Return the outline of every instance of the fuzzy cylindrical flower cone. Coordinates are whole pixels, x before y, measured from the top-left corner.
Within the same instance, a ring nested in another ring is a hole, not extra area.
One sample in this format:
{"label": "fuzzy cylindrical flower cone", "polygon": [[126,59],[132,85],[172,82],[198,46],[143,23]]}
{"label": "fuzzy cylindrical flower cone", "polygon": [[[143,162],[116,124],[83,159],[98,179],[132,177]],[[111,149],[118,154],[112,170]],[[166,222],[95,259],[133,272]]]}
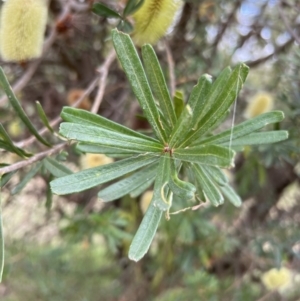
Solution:
{"label": "fuzzy cylindrical flower cone", "polygon": [[133,16],[135,23],[135,28],[133,34],[133,39],[136,44],[140,46],[146,43],[155,44],[161,37],[165,35],[168,29],[174,21],[177,13],[181,7],[183,2],[180,0],[145,0],[142,6]]}
{"label": "fuzzy cylindrical flower cone", "polygon": [[271,111],[273,108],[274,103],[274,99],[272,95],[266,92],[259,92],[251,98],[248,105],[245,110],[244,114],[246,118],[252,118],[264,113]]}
{"label": "fuzzy cylindrical flower cone", "polygon": [[0,38],[0,51],[2,58],[6,61],[26,61],[33,58],[37,58],[41,56],[45,30],[46,27],[48,8],[46,0],[7,0],[3,6],[1,13]]}

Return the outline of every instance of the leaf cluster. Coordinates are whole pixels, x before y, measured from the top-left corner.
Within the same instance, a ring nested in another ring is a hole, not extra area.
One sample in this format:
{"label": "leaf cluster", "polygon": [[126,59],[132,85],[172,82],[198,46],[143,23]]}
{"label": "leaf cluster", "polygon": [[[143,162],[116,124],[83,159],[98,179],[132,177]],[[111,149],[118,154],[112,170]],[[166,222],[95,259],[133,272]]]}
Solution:
{"label": "leaf cluster", "polygon": [[97,3],[93,5],[92,10],[97,15],[102,17],[109,18],[119,19],[119,23],[117,26],[118,29],[127,32],[131,32],[133,28],[131,24],[127,19],[130,15],[134,14],[143,4],[145,0],[129,0],[126,5],[124,9],[122,14],[119,13],[115,10],[101,3]]}
{"label": "leaf cluster", "polygon": [[[243,64],[238,64],[232,71],[229,67],[223,70],[217,79],[213,82],[211,76],[204,74],[192,90],[187,103],[179,113],[175,106],[153,48],[149,44],[142,47],[143,66],[129,36],[116,30],[112,30],[112,37],[115,49],[135,95],[153,131],[152,136],[137,132],[97,115],[82,110],[65,107],[61,115],[65,122],[60,125],[60,134],[70,140],[79,141],[78,147],[81,151],[104,154],[122,159],[110,164],[89,169],[54,180],[50,184],[53,192],[62,195],[82,191],[117,179],[119,180],[99,192],[98,196],[105,201],[111,201],[129,193],[136,196],[140,194],[154,182],[154,194],[150,205],[130,246],[129,258],[136,261],[142,258],[148,250],[164,211],[170,218],[173,195],[185,200],[189,200],[195,210],[195,201],[208,202],[215,206],[222,205],[225,197],[236,206],[241,205],[241,200],[231,187],[222,169],[233,167],[234,163],[235,150],[240,150],[245,145],[272,143],[284,140],[288,135],[286,131],[256,132],[268,124],[279,122],[284,118],[283,113],[279,111],[270,112],[244,122],[228,130],[213,135],[212,132],[224,119],[242,87],[250,68]],[[182,169],[186,170],[187,178],[180,179]]]}

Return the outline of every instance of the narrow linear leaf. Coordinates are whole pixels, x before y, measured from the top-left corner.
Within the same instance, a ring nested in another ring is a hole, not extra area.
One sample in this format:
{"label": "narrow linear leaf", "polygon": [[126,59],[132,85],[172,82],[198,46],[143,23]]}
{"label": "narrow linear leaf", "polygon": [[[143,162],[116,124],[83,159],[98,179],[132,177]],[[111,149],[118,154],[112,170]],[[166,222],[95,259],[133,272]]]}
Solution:
{"label": "narrow linear leaf", "polygon": [[203,193],[202,188],[199,184],[197,180],[196,182],[196,177],[195,177],[193,168],[194,164],[192,163],[184,163],[184,164],[187,168],[187,175],[190,182],[193,183],[196,188],[196,191],[195,196],[197,200],[201,202],[205,202],[206,201],[205,196]]}
{"label": "narrow linear leaf", "polygon": [[222,167],[227,167],[234,166],[233,158],[234,159],[235,152],[227,148],[215,145],[202,145],[204,146],[186,148],[184,149],[177,149],[173,152],[173,156],[177,159],[189,162],[202,164],[207,165],[212,165]]}
{"label": "narrow linear leaf", "polygon": [[[2,192],[0,189],[0,284],[2,281],[2,279],[4,267],[5,256],[4,251],[5,253],[4,246],[4,239],[3,228],[2,211]],[[2,185],[2,179],[0,175],[0,181]],[[0,186],[2,186],[1,184]]]}
{"label": "narrow linear leaf", "polygon": [[171,206],[171,198],[169,195],[169,189],[168,185],[170,174],[170,163],[171,159],[169,155],[170,154],[165,154],[160,157],[160,158],[154,185],[153,200],[153,204],[161,210],[164,211],[168,210]]}
{"label": "narrow linear leaf", "polygon": [[252,119],[245,121],[231,129],[225,131],[211,137],[196,141],[193,145],[210,144],[221,144],[225,142],[233,141],[238,138],[245,136],[255,131],[260,129],[269,124],[280,122],[284,119],[284,115],[282,111],[274,111],[262,114]]}
{"label": "narrow linear leaf", "polygon": [[143,5],[144,1],[145,0],[130,0],[128,1],[123,13],[124,17],[125,17],[132,14],[136,11]]}
{"label": "narrow linear leaf", "polygon": [[0,178],[1,182],[0,189],[5,186],[17,171],[12,171],[14,172],[7,173],[3,175],[2,174],[2,178]]}
{"label": "narrow linear leaf", "polygon": [[227,177],[221,169],[215,166],[213,166],[203,165],[202,167],[205,172],[211,176],[214,181],[218,184],[222,186],[226,186],[228,183],[228,179]]}
{"label": "narrow linear leaf", "polygon": [[130,192],[130,196],[133,198],[135,198],[142,194],[144,192],[154,183],[155,177],[153,178],[151,178],[143,183],[138,187]]}
{"label": "narrow linear leaf", "polygon": [[[188,135],[186,141],[181,145],[188,145],[194,140],[202,136],[213,127],[219,123],[223,119],[224,115],[231,105],[235,100],[247,76],[249,69],[245,64],[239,64],[233,71],[230,76],[223,89],[218,94],[214,102],[214,104],[192,129]],[[210,96],[207,100],[210,104]],[[213,86],[211,90],[213,96]]]}
{"label": "narrow linear leaf", "polygon": [[165,143],[167,136],[162,125],[158,111],[145,73],[143,67],[133,43],[128,35],[119,32],[115,28],[112,32],[112,38],[116,52],[125,72],[130,83],[134,93],[138,100],[143,111],[152,127],[155,134],[159,140]]}
{"label": "narrow linear leaf", "polygon": [[198,123],[202,116],[204,112],[203,110],[208,99],[208,95],[210,90],[211,90],[212,84],[212,78],[209,74],[205,74],[200,77],[196,86],[194,86],[190,95],[188,102],[193,112],[193,119],[192,124],[196,125]]}
{"label": "narrow linear leaf", "polygon": [[220,74],[217,77],[211,86],[209,95],[207,95],[206,100],[202,109],[201,115],[199,117],[198,121],[200,121],[205,114],[214,106],[217,100],[219,95],[223,90],[226,86],[229,79],[232,73],[232,69],[230,67],[226,67],[226,68],[222,70]]}
{"label": "narrow linear leaf", "polygon": [[54,159],[49,157],[48,157],[43,160],[43,163],[46,169],[55,177],[62,177],[73,173],[70,169],[65,166]]}
{"label": "narrow linear leaf", "polygon": [[161,68],[157,57],[152,46],[147,44],[142,47],[142,55],[144,63],[146,73],[148,78],[154,95],[158,103],[163,115],[167,122],[167,124],[171,129],[175,124],[176,120],[176,116],[173,103]]}
{"label": "narrow linear leaf", "polygon": [[187,104],[184,109],[182,113],[177,121],[175,126],[170,136],[169,145],[170,148],[174,148],[179,145],[180,145],[183,140],[184,140],[187,133],[189,132],[192,125],[193,118],[193,114],[190,106]]}
{"label": "narrow linear leaf", "polygon": [[54,133],[54,131],[50,124],[49,123],[48,119],[39,101],[36,101],[37,111],[40,118],[42,122],[48,130],[52,133]]}
{"label": "narrow linear leaf", "polygon": [[121,15],[117,13],[117,12],[103,4],[99,3],[95,3],[92,8],[92,12],[93,12],[98,15],[103,17],[112,18],[118,18],[122,19]]}
{"label": "narrow linear leaf", "polygon": [[184,199],[185,200],[189,200],[194,198],[196,190],[196,187],[192,184],[188,182],[183,181],[179,179],[177,173],[174,160],[171,160],[170,165],[171,168],[170,173],[170,178],[168,184],[171,190],[174,194]]}
{"label": "narrow linear leaf", "polygon": [[146,254],[149,248],[157,230],[160,221],[162,216],[162,211],[158,208],[154,206],[154,200],[152,200],[142,221],[139,227],[137,232],[134,237],[129,250],[129,259],[137,262]]}
{"label": "narrow linear leaf", "polygon": [[67,123],[61,123],[59,133],[63,136],[71,140],[75,140],[89,143],[118,148],[121,153],[123,149],[133,152],[143,153],[148,152],[161,152],[163,148],[161,144],[147,140],[135,137],[130,136],[98,127],[90,126],[81,124]]}
{"label": "narrow linear leaf", "polygon": [[38,172],[41,168],[43,164],[42,162],[39,162],[27,173],[26,174],[22,180],[22,181],[19,182],[17,186],[16,186],[12,189],[11,194],[14,195],[20,192],[27,184]]}
{"label": "narrow linear leaf", "polygon": [[242,203],[242,201],[240,197],[233,189],[230,185],[228,185],[220,187],[221,191],[225,197],[229,201],[235,206],[238,207],[240,207]]}
{"label": "narrow linear leaf", "polygon": [[21,106],[14,93],[6,77],[2,68],[0,66],[0,83],[8,98],[10,103],[15,111],[31,133],[42,143],[47,146],[51,146],[44,138],[40,136],[38,132],[30,120]]}
{"label": "narrow linear leaf", "polygon": [[89,153],[93,153],[104,154],[110,157],[120,158],[121,157],[127,157],[132,155],[132,151],[124,150],[124,148],[121,152],[120,149],[115,147],[102,146],[80,142],[80,143],[77,144],[76,149],[82,152]]}
{"label": "narrow linear leaf", "polygon": [[13,142],[6,131],[1,123],[0,124],[0,137],[2,138],[0,141],[0,148],[2,148],[8,151],[16,154],[23,158],[31,156],[32,155],[19,148],[15,146]]}
{"label": "narrow linear leaf", "polygon": [[81,124],[85,125],[89,125],[117,132],[123,134],[140,138],[151,141],[158,142],[158,140],[128,128],[103,117],[99,115],[91,113],[85,110],[68,107],[64,107],[61,114],[62,119],[69,122]]}
{"label": "narrow linear leaf", "polygon": [[271,131],[254,133],[244,136],[234,140],[231,142],[231,146],[239,146],[252,145],[267,144],[279,142],[287,139],[288,137],[288,132],[286,131],[281,130],[279,131]]}
{"label": "narrow linear leaf", "polygon": [[113,201],[124,196],[128,194],[142,185],[145,181],[154,180],[157,170],[157,162],[144,168],[121,180],[105,188],[98,193],[98,197],[102,199],[105,202]]}
{"label": "narrow linear leaf", "polygon": [[204,194],[206,201],[208,201],[214,206],[218,206],[224,203],[224,199],[222,195],[215,184],[213,182],[209,174],[206,173],[200,165],[194,164],[193,168],[195,177],[198,182],[199,186],[202,187],[202,190]]}
{"label": "narrow linear leaf", "polygon": [[46,201],[45,206],[48,211],[51,209],[53,201],[53,196],[49,183],[47,186],[46,199]]}
{"label": "narrow linear leaf", "polygon": [[110,181],[118,178],[133,171],[142,167],[150,164],[156,161],[157,157],[152,155],[146,154],[142,154],[132,157],[128,158],[109,164],[89,169],[76,173],[60,178],[56,179],[50,183],[52,192],[56,194],[63,195],[82,191]]}
{"label": "narrow linear leaf", "polygon": [[173,98],[175,113],[177,118],[179,118],[185,106],[184,97],[184,95],[182,91],[177,90]]}

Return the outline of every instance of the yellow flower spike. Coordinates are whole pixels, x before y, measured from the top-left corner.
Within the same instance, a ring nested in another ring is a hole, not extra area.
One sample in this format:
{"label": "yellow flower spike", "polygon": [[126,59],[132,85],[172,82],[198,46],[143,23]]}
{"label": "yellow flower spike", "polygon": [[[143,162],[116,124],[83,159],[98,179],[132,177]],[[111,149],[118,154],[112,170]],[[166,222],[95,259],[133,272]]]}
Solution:
{"label": "yellow flower spike", "polygon": [[135,28],[133,34],[133,39],[137,46],[141,46],[146,43],[155,44],[161,37],[165,35],[168,29],[172,24],[176,17],[176,13],[178,12],[181,7],[183,3],[181,0],[145,0],[142,6],[133,16],[135,23]]}
{"label": "yellow flower spike", "polygon": [[273,96],[270,94],[266,92],[259,92],[251,98],[247,107],[244,114],[246,118],[252,118],[264,113],[271,111],[273,109],[274,101]]}
{"label": "yellow flower spike", "polygon": [[144,193],[141,198],[140,204],[141,212],[142,210],[143,214],[145,214],[151,202],[153,195],[153,190],[149,190],[145,192]]}
{"label": "yellow flower spike", "polygon": [[47,0],[7,0],[3,5],[1,13],[0,38],[0,51],[2,58],[6,61],[13,61],[17,62],[26,61],[33,58],[37,58],[41,56],[48,11]]}
{"label": "yellow flower spike", "polygon": [[262,275],[261,279],[263,283],[268,290],[273,290],[278,289],[279,291],[284,289],[291,285],[292,279],[292,272],[288,269],[284,267],[282,267],[279,269],[273,268]]}
{"label": "yellow flower spike", "polygon": [[111,158],[103,154],[97,154],[87,153],[89,154],[82,155],[80,159],[80,164],[83,169],[86,169],[95,167],[107,164],[114,162],[115,161]]}

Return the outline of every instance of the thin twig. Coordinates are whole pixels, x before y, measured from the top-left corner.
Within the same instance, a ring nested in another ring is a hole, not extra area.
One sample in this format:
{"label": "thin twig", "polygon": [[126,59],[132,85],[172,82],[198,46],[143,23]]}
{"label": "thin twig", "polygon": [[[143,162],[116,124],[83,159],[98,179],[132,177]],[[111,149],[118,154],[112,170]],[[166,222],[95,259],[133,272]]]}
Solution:
{"label": "thin twig", "polygon": [[104,62],[98,70],[100,74],[100,76],[98,86],[98,91],[91,110],[92,113],[97,113],[101,104],[104,94],[107,83],[106,79],[107,79],[109,67],[112,64],[116,57],[116,54],[114,49],[112,49],[107,57]]}
{"label": "thin twig", "polygon": [[22,168],[32,164],[48,156],[50,156],[58,152],[64,148],[64,147],[69,144],[66,142],[59,144],[48,150],[43,152],[41,152],[33,156],[26,160],[21,161],[5,167],[1,168],[0,169],[0,175],[2,175],[13,171],[18,170]]}
{"label": "thin twig", "polygon": [[296,42],[300,45],[300,38],[296,33],[291,27],[288,21],[284,12],[283,13],[283,9],[282,5],[283,4],[279,5],[279,10],[278,8],[280,16],[284,23],[286,28],[290,35],[294,38]]}
{"label": "thin twig", "polygon": [[169,81],[171,93],[171,96],[174,96],[175,94],[176,87],[175,72],[175,66],[173,58],[172,53],[166,40],[165,43],[165,51],[166,49],[167,60],[169,68]]}

